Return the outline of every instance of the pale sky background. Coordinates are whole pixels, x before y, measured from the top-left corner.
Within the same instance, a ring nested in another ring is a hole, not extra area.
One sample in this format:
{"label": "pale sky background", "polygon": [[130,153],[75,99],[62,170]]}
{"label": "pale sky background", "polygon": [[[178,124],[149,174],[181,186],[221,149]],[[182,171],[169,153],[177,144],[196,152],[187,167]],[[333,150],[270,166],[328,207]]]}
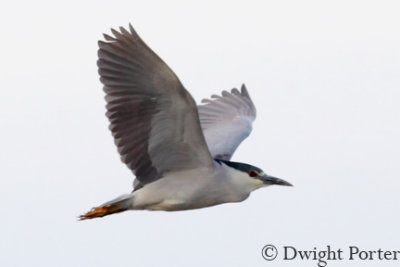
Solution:
{"label": "pale sky background", "polygon": [[[397,1],[97,1],[24,1],[3,3],[0,9],[0,126],[0,266],[309,266],[317,266],[314,262],[267,262],[260,256],[264,244],[289,245],[305,250],[328,245],[340,248],[358,244],[359,248],[399,250],[400,150],[400,5]],[[102,88],[97,75],[97,40],[112,27],[127,26],[130,21],[146,43],[168,63],[197,101],[223,90],[246,84],[259,112],[253,133],[238,149],[233,159],[259,166],[272,175],[286,179],[296,186],[292,188],[276,186],[256,191],[244,202],[191,211],[169,213],[165,212],[132,211],[95,220],[78,222],[76,216],[95,206],[131,190],[133,174],[121,163],[107,125]],[[398,266],[398,262],[346,262],[332,262],[327,266]]]}

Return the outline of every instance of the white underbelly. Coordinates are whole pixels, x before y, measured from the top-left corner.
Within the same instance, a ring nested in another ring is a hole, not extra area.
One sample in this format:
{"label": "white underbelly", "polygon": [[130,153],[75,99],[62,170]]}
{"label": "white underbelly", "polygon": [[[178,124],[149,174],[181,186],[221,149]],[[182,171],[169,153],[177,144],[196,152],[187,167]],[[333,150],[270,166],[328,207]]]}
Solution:
{"label": "white underbelly", "polygon": [[248,195],[237,194],[233,188],[230,188],[230,184],[226,182],[226,178],[221,176],[217,177],[210,175],[210,171],[197,169],[182,172],[169,175],[145,186],[134,193],[133,209],[162,210],[168,211],[194,209],[202,208],[229,202],[235,202],[244,200]]}
{"label": "white underbelly", "polygon": [[182,210],[182,207],[186,206],[186,202],[180,199],[166,199],[158,203],[149,205],[146,208],[146,209],[151,210],[163,210],[167,211]]}

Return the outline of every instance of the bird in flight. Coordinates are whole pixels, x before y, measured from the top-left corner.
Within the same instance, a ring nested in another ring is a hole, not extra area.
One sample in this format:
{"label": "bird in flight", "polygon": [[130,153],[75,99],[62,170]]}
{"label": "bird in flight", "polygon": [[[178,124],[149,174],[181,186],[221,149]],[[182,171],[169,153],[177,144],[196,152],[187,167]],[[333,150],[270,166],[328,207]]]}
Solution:
{"label": "bird in flight", "polygon": [[132,193],[122,195],[91,210],[78,217],[82,220],[95,218],[129,210],[160,210],[171,211],[195,209],[231,202],[239,202],[245,200],[251,192],[259,188],[271,185],[281,185],[292,186],[288,182],[267,174],[259,168],[248,164],[230,161],[234,152],[241,142],[250,134],[256,115],[256,110],[244,84],[239,91],[236,87],[230,91],[223,91],[221,95],[212,95],[210,99],[203,100],[203,105],[196,106],[194,99],[181,83],[173,71],[164,63],[162,59],[147,46],[129,23],[129,31],[122,27],[117,31],[112,29],[113,36],[104,34],[105,41],[99,41],[98,59],[97,63],[101,81],[104,86],[107,114],[112,134],[122,160],[135,175]]}

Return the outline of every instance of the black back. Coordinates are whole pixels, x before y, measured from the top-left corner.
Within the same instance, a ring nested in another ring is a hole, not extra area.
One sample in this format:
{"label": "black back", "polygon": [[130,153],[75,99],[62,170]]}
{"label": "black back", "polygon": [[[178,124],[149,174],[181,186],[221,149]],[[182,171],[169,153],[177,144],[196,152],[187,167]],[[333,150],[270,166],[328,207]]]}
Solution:
{"label": "black back", "polygon": [[214,159],[217,163],[221,164],[222,163],[226,164],[228,166],[241,171],[244,172],[248,173],[250,171],[257,171],[258,173],[262,173],[263,171],[259,168],[248,164],[237,162],[228,161],[219,159]]}

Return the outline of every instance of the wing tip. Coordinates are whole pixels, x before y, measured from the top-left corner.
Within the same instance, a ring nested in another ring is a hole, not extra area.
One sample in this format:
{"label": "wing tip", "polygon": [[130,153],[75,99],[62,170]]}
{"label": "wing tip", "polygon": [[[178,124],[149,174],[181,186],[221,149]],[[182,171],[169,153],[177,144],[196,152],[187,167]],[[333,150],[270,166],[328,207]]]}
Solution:
{"label": "wing tip", "polygon": [[108,35],[110,34],[103,33],[103,38],[107,41],[115,42],[116,41],[120,39],[124,36],[128,37],[132,37],[133,36],[136,40],[140,39],[139,35],[137,33],[130,22],[129,21],[128,26],[129,31],[124,27],[122,26],[118,27],[119,31],[113,28],[110,28],[111,33],[115,36]]}
{"label": "wing tip", "polygon": [[243,83],[241,86],[241,93],[242,95],[247,97],[250,98],[250,96],[247,89],[246,85]]}
{"label": "wing tip", "polygon": [[106,41],[115,41],[117,40],[113,37],[105,33],[103,33],[103,36]]}

